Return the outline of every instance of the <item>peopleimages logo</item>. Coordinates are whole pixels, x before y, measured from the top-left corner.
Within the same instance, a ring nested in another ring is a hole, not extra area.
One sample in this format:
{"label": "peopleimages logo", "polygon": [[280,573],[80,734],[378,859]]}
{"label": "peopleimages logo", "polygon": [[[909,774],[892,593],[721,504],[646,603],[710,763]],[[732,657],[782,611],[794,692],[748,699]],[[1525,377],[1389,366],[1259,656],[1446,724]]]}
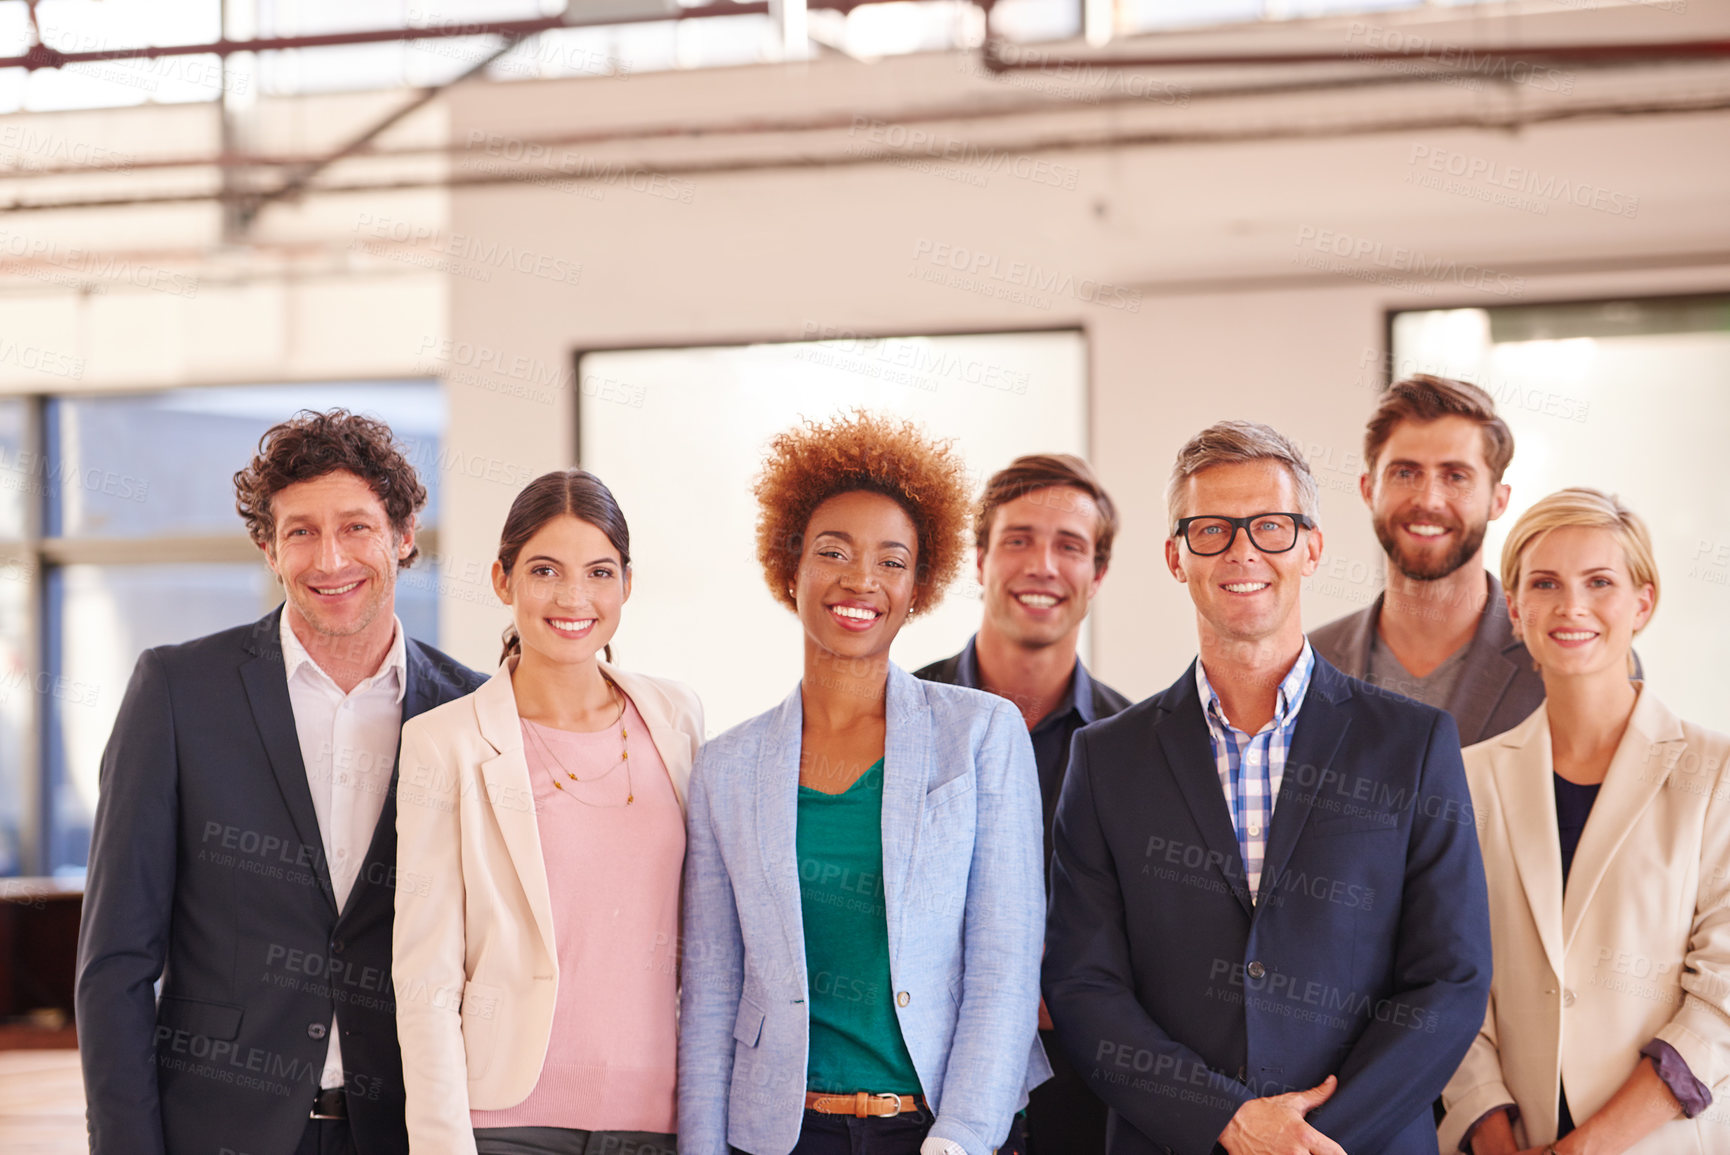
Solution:
{"label": "peopleimages logo", "polygon": [[848,136],[863,139],[865,145],[849,146],[850,155],[880,156],[887,160],[901,162],[927,158],[978,169],[982,185],[992,174],[1005,173],[1018,179],[1068,190],[1077,188],[1079,169],[1046,159],[978,145],[922,128],[855,115]]}
{"label": "peopleimages logo", "polygon": [[[1350,266],[1328,263],[1331,257],[1360,266],[1369,265],[1393,274],[1411,274],[1406,278],[1391,282],[1420,290],[1437,281],[1507,296],[1519,296],[1524,290],[1524,279],[1468,262],[1460,262],[1451,258],[1433,257],[1419,250],[1338,231],[1302,225],[1293,244],[1322,259],[1322,265],[1300,253],[1298,263],[1351,275]],[[1382,275],[1367,279],[1383,280]]]}
{"label": "peopleimages logo", "polygon": [[1469,75],[1566,95],[1574,90],[1574,75],[1552,67],[1519,58],[1506,53],[1449,42],[1438,42],[1433,38],[1410,30],[1355,21],[1349,25],[1347,53],[1395,52],[1409,54],[1410,59],[1384,62],[1408,70],[1415,64],[1437,65]]}
{"label": "peopleimages logo", "polygon": [[1061,296],[1092,304],[1133,313],[1140,311],[1141,291],[1050,269],[1022,260],[1005,260],[999,255],[922,238],[915,241],[913,277],[1006,299],[1020,300],[1046,310],[1052,296]]}
{"label": "peopleimages logo", "polygon": [[[1461,191],[1426,178],[1421,169],[1438,177],[1444,175],[1498,190],[1506,190],[1529,199],[1538,215],[1545,215],[1549,203],[1563,202],[1611,215],[1632,218],[1638,214],[1639,198],[1583,181],[1576,181],[1517,165],[1506,165],[1488,158],[1421,144],[1413,145],[1408,163],[1413,167],[1407,182],[1452,192]],[[1524,207],[1516,201],[1513,207]]]}

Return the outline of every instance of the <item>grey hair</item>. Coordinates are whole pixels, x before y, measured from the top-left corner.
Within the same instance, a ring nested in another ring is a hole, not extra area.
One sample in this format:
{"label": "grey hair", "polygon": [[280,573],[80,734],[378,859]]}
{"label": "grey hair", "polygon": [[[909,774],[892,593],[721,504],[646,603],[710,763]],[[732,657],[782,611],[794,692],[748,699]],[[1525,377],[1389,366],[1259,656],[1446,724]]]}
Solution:
{"label": "grey hair", "polygon": [[1214,466],[1266,460],[1276,461],[1285,466],[1293,478],[1300,512],[1319,523],[1319,495],[1317,483],[1305,458],[1296,444],[1268,425],[1243,421],[1221,421],[1196,434],[1179,450],[1167,487],[1169,532],[1174,534],[1178,520],[1185,515],[1183,509],[1184,483],[1192,476]]}

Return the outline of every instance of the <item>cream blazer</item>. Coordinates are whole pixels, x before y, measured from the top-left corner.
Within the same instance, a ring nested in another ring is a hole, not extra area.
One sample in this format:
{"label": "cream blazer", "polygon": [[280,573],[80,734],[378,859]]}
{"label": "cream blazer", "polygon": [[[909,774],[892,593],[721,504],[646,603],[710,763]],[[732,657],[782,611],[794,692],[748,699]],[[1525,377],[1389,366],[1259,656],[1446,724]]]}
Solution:
{"label": "cream blazer", "polygon": [[1442,1096],[1447,1113],[1438,1131],[1440,1150],[1454,1153],[1465,1130],[1491,1107],[1513,1101],[1522,1116],[1515,1132],[1521,1148],[1555,1140],[1559,1081],[1566,1084],[1573,1117],[1580,1122],[1601,1109],[1634,1070],[1640,1048],[1656,1037],[1670,1043],[1714,1096],[1713,1106],[1695,1120],[1676,1118],[1628,1150],[1639,1155],[1730,1154],[1730,865],[1730,737],[1682,721],[1644,686],[1579,842],[1564,900],[1547,709],[1541,705],[1522,725],[1464,751],[1489,890],[1495,977],[1483,1028]]}
{"label": "cream blazer", "polygon": [[[417,716],[402,731],[397,814],[398,848],[392,972],[407,1099],[406,1112],[411,1151],[432,1155],[471,1155],[475,1150],[469,1110],[509,1108],[528,1097],[538,1080],[548,1046],[560,978],[551,902],[509,663],[475,692]],[[699,699],[683,685],[621,670],[602,662],[602,668],[628,695],[642,716],[683,809],[694,755],[704,736]]]}

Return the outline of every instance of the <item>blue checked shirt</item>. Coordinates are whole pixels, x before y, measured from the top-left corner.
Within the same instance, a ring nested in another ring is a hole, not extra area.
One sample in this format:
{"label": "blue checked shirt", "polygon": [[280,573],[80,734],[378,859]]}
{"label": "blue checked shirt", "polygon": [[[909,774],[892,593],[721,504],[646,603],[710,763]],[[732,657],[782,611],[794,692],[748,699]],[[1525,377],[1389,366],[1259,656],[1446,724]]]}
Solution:
{"label": "blue checked shirt", "polygon": [[1200,660],[1196,662],[1196,677],[1216,766],[1234,824],[1252,900],[1258,895],[1268,832],[1285,767],[1293,731],[1314,670],[1315,655],[1307,639],[1299,656],[1279,686],[1274,717],[1253,736],[1235,727],[1226,719],[1219,698],[1210,683]]}

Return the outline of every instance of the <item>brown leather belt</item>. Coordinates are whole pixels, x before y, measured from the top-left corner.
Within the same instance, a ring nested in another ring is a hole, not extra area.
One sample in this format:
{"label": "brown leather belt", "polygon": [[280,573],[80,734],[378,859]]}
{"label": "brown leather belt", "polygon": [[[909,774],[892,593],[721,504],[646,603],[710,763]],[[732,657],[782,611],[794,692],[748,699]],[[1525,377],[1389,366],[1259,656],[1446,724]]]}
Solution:
{"label": "brown leather belt", "polygon": [[824,1114],[853,1116],[858,1118],[875,1117],[890,1117],[912,1111],[928,1111],[928,1105],[922,1096],[887,1093],[876,1094],[860,1092],[850,1094],[807,1092],[805,1099],[805,1108]]}

